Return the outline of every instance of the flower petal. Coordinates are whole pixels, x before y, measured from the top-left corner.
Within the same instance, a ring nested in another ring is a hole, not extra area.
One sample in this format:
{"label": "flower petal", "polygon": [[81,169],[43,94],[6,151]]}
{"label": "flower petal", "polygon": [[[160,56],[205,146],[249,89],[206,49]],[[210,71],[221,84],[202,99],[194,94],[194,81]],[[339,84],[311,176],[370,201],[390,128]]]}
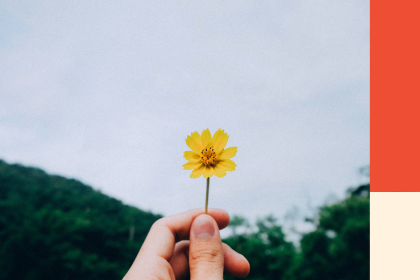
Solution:
{"label": "flower petal", "polygon": [[193,170],[190,176],[192,178],[199,178],[202,174],[203,176],[204,169],[205,171],[205,167],[203,164]]}
{"label": "flower petal", "polygon": [[204,147],[211,147],[212,145],[212,139],[211,134],[209,129],[208,128],[204,130],[203,131],[201,135],[201,142]]}
{"label": "flower petal", "polygon": [[192,161],[188,162],[183,165],[184,169],[185,170],[189,170],[194,169],[200,166],[200,165],[204,165],[200,162],[202,161]]}
{"label": "flower petal", "polygon": [[199,133],[198,132],[194,132],[190,134],[192,135],[191,136],[187,136],[186,143],[191,149],[193,151],[197,153],[200,153],[203,148],[202,144],[201,143],[201,137]]}
{"label": "flower petal", "polygon": [[221,165],[217,165],[217,163],[214,167],[214,175],[215,175],[220,178],[224,177],[226,174],[226,169],[224,169]]}
{"label": "flower petal", "polygon": [[193,151],[185,151],[184,154],[184,158],[190,161],[199,161],[200,159],[200,155],[197,153]]}
{"label": "flower petal", "polygon": [[205,166],[204,173],[203,171],[203,176],[206,178],[212,177],[214,173],[214,170],[212,166]]}
{"label": "flower petal", "polygon": [[237,147],[230,147],[220,151],[222,152],[218,155],[220,160],[225,159],[229,159],[235,156],[237,152]]}
{"label": "flower petal", "polygon": [[212,139],[212,140],[214,147],[215,152],[218,154],[223,150],[226,145],[228,141],[229,135],[228,137],[227,133],[224,133],[224,130],[219,129],[214,135]]}
{"label": "flower petal", "polygon": [[222,160],[221,160],[217,162],[217,166],[219,166],[227,171],[234,171],[236,166],[236,165],[232,160],[228,159],[224,159]]}

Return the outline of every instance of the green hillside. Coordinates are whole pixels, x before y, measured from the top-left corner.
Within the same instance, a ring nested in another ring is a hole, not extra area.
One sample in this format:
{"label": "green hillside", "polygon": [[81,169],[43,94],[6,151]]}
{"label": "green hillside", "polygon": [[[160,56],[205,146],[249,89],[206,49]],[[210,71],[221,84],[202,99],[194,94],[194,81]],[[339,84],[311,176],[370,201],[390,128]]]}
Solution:
{"label": "green hillside", "polygon": [[121,279],[132,263],[151,226],[160,216],[125,205],[120,201],[107,196],[76,180],[50,175],[39,169],[14,164],[10,165],[0,159],[0,279],[23,279],[27,280],[44,279],[102,279]]}
{"label": "green hillside", "polygon": [[[48,174],[41,170],[14,164],[10,165],[0,160],[0,280],[38,280],[61,279],[94,280],[121,279],[130,267],[151,226],[160,216],[125,205],[120,201],[105,195],[78,181]],[[370,185],[366,184],[349,190],[346,198],[331,205],[322,205],[312,217],[307,217],[306,221],[312,223],[314,228],[312,232],[301,233],[300,245],[296,246],[286,238],[283,227],[273,215],[258,219],[254,226],[244,217],[232,217],[230,227],[234,233],[223,241],[228,244],[235,250],[243,254],[250,262],[251,272],[246,279],[253,280],[369,280],[370,205],[369,192]],[[225,280],[236,279],[225,274]]]}

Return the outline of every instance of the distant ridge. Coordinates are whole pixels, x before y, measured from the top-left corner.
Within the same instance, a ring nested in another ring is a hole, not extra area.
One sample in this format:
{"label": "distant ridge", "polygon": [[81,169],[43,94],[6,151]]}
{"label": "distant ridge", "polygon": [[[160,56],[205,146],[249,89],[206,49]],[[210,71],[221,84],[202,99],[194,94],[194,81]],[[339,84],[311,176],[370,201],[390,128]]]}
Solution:
{"label": "distant ridge", "polygon": [[41,169],[14,164],[9,164],[0,159],[0,279],[102,279],[121,279],[130,267],[152,224],[162,216],[140,210],[134,207],[125,205],[120,201],[99,192],[79,181],[55,175],[49,175]]}

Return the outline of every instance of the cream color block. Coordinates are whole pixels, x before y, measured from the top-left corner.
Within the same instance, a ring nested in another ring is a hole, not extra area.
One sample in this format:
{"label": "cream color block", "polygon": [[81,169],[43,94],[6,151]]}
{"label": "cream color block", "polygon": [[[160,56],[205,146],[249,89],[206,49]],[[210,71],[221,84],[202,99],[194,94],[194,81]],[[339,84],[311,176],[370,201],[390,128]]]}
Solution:
{"label": "cream color block", "polygon": [[370,224],[371,228],[370,243],[370,275],[372,280],[420,280],[420,192],[372,192],[370,199],[370,218],[371,216]]}

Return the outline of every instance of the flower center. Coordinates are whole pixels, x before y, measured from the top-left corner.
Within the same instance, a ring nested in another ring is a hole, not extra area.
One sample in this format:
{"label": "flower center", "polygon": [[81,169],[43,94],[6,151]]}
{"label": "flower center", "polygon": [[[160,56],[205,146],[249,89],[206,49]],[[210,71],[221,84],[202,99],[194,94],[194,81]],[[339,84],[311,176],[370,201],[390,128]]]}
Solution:
{"label": "flower center", "polygon": [[215,152],[214,153],[214,148],[210,147],[206,148],[201,151],[201,153],[200,158],[204,165],[209,166],[211,166],[217,163],[217,156]]}

